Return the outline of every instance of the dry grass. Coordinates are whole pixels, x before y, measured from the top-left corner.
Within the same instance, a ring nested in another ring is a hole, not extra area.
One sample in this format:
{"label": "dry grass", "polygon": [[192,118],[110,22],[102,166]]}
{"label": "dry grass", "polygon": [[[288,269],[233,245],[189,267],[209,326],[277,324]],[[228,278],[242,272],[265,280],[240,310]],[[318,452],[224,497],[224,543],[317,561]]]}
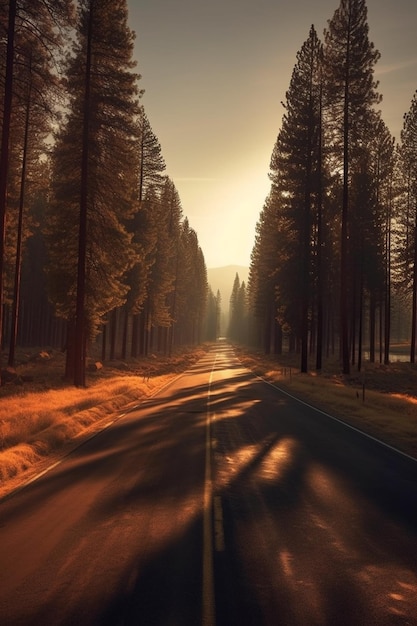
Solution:
{"label": "dry grass", "polygon": [[318,408],[399,449],[417,459],[417,366],[402,362],[396,362],[388,366],[366,363],[361,373],[354,372],[346,378],[337,373],[341,366],[335,362],[328,363],[320,374],[313,372],[301,374],[298,366],[298,360],[288,355],[272,357],[238,348],[237,352],[242,363],[261,376],[271,381],[276,382],[289,393],[312,404]]}
{"label": "dry grass", "polygon": [[[150,395],[201,357],[207,347],[185,351],[170,358],[153,358],[106,363],[103,369],[88,375],[88,389],[77,389],[63,382],[63,354],[54,352],[46,359],[34,360],[30,354],[20,354],[16,373],[34,381],[20,385],[12,384],[0,388],[0,497],[4,495],[77,445],[85,438],[101,428],[120,411]],[[389,366],[367,365],[361,374],[354,373],[346,378],[338,374],[339,364],[328,364],[321,374],[301,374],[294,359],[287,355],[279,359],[235,348],[243,364],[268,380],[276,382],[290,393],[417,458],[417,367],[406,363],[395,363]]]}
{"label": "dry grass", "polygon": [[75,388],[63,382],[64,356],[57,352],[50,352],[48,358],[34,359],[32,355],[20,354],[16,372],[25,379],[32,381],[21,384],[8,384],[0,389],[0,497],[41,469],[58,455],[64,454],[104,425],[114,415],[143,398],[151,395],[179,373],[183,371],[202,356],[204,348],[186,350],[170,358],[163,357],[107,363],[103,369],[89,374],[86,390]]}

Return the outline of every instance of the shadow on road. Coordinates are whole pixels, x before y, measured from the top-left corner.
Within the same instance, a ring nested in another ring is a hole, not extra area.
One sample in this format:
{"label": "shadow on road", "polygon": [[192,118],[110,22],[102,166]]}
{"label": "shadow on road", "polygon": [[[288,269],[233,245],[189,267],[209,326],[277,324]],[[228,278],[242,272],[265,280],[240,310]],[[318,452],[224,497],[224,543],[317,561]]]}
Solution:
{"label": "shadow on road", "polygon": [[[224,349],[220,360],[207,356],[182,378],[182,386],[149,401],[76,450],[67,461],[1,506],[3,526],[42,518],[39,509],[51,511],[63,529],[59,537],[34,537],[34,543],[43,543],[47,562],[35,573],[29,569],[15,595],[7,598],[7,612],[14,603],[15,623],[34,624],[135,624],[193,626],[200,623],[202,587],[201,567],[207,421],[211,427],[214,496],[220,500],[226,550],[215,553],[217,620],[218,625],[321,624],[395,623],[381,619],[410,619],[409,610],[417,591],[414,560],[416,537],[383,515],[393,508],[391,497],[387,497],[386,480],[395,481],[394,461],[384,454],[375,459],[372,442],[358,444],[357,434],[341,431],[341,427],[285,397],[256,378]],[[403,517],[412,511],[404,492],[394,507]]]}

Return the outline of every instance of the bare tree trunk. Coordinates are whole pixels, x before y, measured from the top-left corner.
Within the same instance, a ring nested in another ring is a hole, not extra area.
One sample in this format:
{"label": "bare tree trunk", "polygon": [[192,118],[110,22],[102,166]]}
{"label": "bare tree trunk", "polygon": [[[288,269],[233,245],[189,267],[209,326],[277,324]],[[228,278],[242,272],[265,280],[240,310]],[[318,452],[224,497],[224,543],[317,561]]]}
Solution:
{"label": "bare tree trunk", "polygon": [[10,367],[14,365],[16,341],[18,326],[20,291],[21,273],[21,258],[23,222],[23,214],[25,197],[26,177],[29,129],[30,123],[32,82],[31,81],[31,57],[29,63],[29,82],[27,98],[23,151],[21,177],[19,206],[18,225],[16,251],[14,284],[13,297],[12,316],[11,333],[9,347],[9,354],[8,363]]}
{"label": "bare tree trunk", "polygon": [[316,340],[317,344],[316,349],[316,370],[320,371],[322,369],[323,347],[323,330],[324,326],[323,305],[324,292],[323,267],[323,211],[323,186],[322,165],[323,155],[322,104],[323,97],[322,92],[322,80],[321,78],[320,95],[319,134],[318,169],[318,187],[317,210],[317,303],[317,331]]}
{"label": "bare tree trunk", "polygon": [[391,205],[388,209],[387,223],[386,246],[386,268],[385,291],[385,322],[384,345],[384,364],[389,364],[390,343],[391,327]]}
{"label": "bare tree trunk", "polygon": [[86,280],[87,223],[88,201],[89,149],[90,123],[91,79],[92,45],[94,10],[94,0],[90,0],[87,40],[86,59],[84,104],[83,135],[81,177],[78,261],[77,278],[75,346],[75,361],[74,384],[80,387],[85,387],[85,376],[86,356],[85,352],[86,338],[85,302]]}
{"label": "bare tree trunk", "polygon": [[2,344],[4,297],[3,299],[4,279],[5,228],[6,205],[7,199],[7,185],[9,161],[10,126],[12,107],[13,83],[14,47],[16,14],[17,10],[17,4],[16,0],[9,0],[9,8],[7,38],[6,63],[4,85],[3,116],[0,161],[0,353],[1,355]]}
{"label": "bare tree trunk", "polygon": [[103,363],[106,359],[107,341],[107,332],[108,326],[105,322],[105,324],[103,324],[102,337],[102,344],[101,357]]}
{"label": "bare tree trunk", "polygon": [[350,342],[351,364],[354,367],[356,360],[356,330],[357,308],[357,292],[356,288],[357,280],[357,273],[355,268],[352,279],[352,286],[353,284],[351,299],[351,309],[350,332],[350,336],[349,338]]}
{"label": "bare tree trunk", "polygon": [[375,295],[373,290],[370,295],[370,299],[369,324],[369,348],[370,350],[369,359],[371,363],[375,363],[375,342],[376,320],[376,308]]}
{"label": "bare tree trunk", "polygon": [[131,355],[133,358],[137,358],[138,354],[138,344],[139,336],[138,338],[139,328],[139,314],[135,314],[133,316],[132,323],[132,327],[131,350]]}
{"label": "bare tree trunk", "polygon": [[116,342],[117,332],[118,316],[116,308],[111,312],[110,321],[111,322],[110,329],[110,360],[114,360],[116,356]]}
{"label": "bare tree trunk", "polygon": [[129,318],[129,314],[128,309],[126,304],[122,312],[124,313],[123,318],[122,344],[121,357],[123,360],[126,359],[127,351],[127,338],[128,332]]}
{"label": "bare tree trunk", "polygon": [[384,321],[383,316],[383,308],[382,304],[383,300],[382,297],[382,293],[381,296],[379,310],[379,362],[382,363],[383,361],[383,325]]}
{"label": "bare tree trunk", "polygon": [[274,354],[279,355],[283,354],[282,353],[283,345],[283,337],[282,328],[278,321],[276,320],[275,319],[274,328]]}
{"label": "bare tree trunk", "polygon": [[75,371],[75,324],[73,320],[69,320],[67,324],[66,347],[65,377],[66,380],[73,380]]}
{"label": "bare tree trunk", "polygon": [[413,275],[412,298],[412,319],[411,338],[410,361],[411,363],[415,363],[416,344],[416,340],[417,310],[417,209],[416,207],[415,216],[414,241],[414,256]]}
{"label": "bare tree trunk", "polygon": [[363,294],[363,268],[361,262],[360,275],[360,280],[359,303],[359,317],[358,340],[358,359],[357,368],[360,373],[362,366],[362,352],[363,330],[363,303],[364,299]]}
{"label": "bare tree trunk", "polygon": [[[349,350],[348,331],[348,271],[349,267],[348,260],[348,200],[349,196],[348,187],[348,175],[349,171],[348,152],[348,99],[346,94],[345,111],[344,150],[344,168],[342,218],[341,239],[341,258],[340,281],[340,312],[342,369],[344,374],[350,374]],[[349,89],[347,84],[346,89]]]}
{"label": "bare tree trunk", "polygon": [[272,331],[273,317],[271,313],[272,304],[267,308],[265,316],[264,335],[264,354],[271,354],[271,337]]}
{"label": "bare tree trunk", "polygon": [[[350,70],[350,36],[348,36],[346,54],[345,77],[344,105],[343,122],[343,189],[342,212],[341,237],[341,255],[340,278],[340,319],[342,370],[345,375],[350,374],[349,348],[348,325],[348,288],[349,282],[348,277],[349,265],[348,258],[349,252],[348,247],[349,227],[348,229],[349,206],[349,104],[350,95],[349,92],[350,82],[349,78]],[[350,22],[348,31],[350,34]]]}

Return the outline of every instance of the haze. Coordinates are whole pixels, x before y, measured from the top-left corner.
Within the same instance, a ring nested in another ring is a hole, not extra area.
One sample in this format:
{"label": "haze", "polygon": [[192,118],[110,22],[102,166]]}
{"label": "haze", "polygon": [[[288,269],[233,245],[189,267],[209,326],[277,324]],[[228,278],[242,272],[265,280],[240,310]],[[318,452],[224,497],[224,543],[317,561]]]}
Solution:
{"label": "haze", "polygon": [[[137,36],[135,54],[142,79],[141,86],[145,91],[143,102],[154,131],[161,144],[168,171],[180,194],[184,213],[197,233],[208,268],[232,264],[248,266],[255,235],[255,226],[269,188],[268,170],[271,153],[280,127],[283,111],[282,105],[296,59],[296,54],[307,37],[310,26],[314,24],[320,36],[339,4],[337,0],[279,2],[275,0],[213,0],[209,3],[198,0],[146,0],[138,2],[129,1],[129,22]],[[417,50],[415,42],[415,25],[417,21],[417,5],[414,0],[367,0],[370,38],[382,55],[375,71],[383,98],[381,106],[384,120],[394,136],[399,140],[403,116],[408,111],[417,83]]]}

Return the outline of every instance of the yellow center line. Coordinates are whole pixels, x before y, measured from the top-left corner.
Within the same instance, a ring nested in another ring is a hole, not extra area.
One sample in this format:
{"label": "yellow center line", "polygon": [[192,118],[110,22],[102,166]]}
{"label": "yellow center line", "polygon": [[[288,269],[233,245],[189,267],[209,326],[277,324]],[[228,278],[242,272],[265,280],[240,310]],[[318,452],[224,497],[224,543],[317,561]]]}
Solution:
{"label": "yellow center line", "polygon": [[203,525],[203,578],[202,601],[202,622],[203,626],[215,626],[215,605],[214,582],[213,551],[213,538],[212,531],[213,527],[212,512],[212,501],[213,497],[211,459],[211,422],[212,416],[210,408],[211,387],[213,379],[214,368],[216,364],[217,354],[216,354],[210,375],[208,387],[207,400],[206,427],[205,464],[204,510]]}

